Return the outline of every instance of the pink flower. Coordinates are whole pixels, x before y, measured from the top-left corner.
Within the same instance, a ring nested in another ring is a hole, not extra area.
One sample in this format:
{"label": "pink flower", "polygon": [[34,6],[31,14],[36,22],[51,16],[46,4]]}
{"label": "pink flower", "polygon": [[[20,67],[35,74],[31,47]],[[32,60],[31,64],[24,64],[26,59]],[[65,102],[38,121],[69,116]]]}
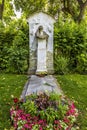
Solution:
{"label": "pink flower", "polygon": [[38,124],[43,124],[45,122],[43,120],[39,120]]}
{"label": "pink flower", "polygon": [[70,107],[73,109],[75,109],[75,106],[73,102]]}
{"label": "pink flower", "polygon": [[25,128],[22,128],[22,130],[25,130]]}
{"label": "pink flower", "polygon": [[59,120],[55,120],[54,123],[56,126],[55,130],[61,130],[62,127]]}
{"label": "pink flower", "polygon": [[57,119],[56,121],[55,119],[54,124],[60,124],[60,123]]}
{"label": "pink flower", "polygon": [[30,114],[26,114],[26,117],[30,117]]}
{"label": "pink flower", "polygon": [[29,129],[32,130],[32,124],[29,124]]}
{"label": "pink flower", "polygon": [[29,125],[28,124],[24,124],[24,127],[28,129],[29,127]]}
{"label": "pink flower", "polygon": [[17,128],[17,122],[14,122],[14,128]]}
{"label": "pink flower", "polygon": [[72,109],[68,112],[72,115],[74,115],[75,111],[76,110]]}
{"label": "pink flower", "polygon": [[66,130],[71,130],[72,125],[71,127],[71,125],[67,127]]}
{"label": "pink flower", "polygon": [[26,116],[25,115],[21,115],[21,118],[22,120],[26,120]]}
{"label": "pink flower", "polygon": [[76,109],[74,103],[72,103],[69,107],[69,109],[67,113],[67,115],[75,115],[76,111]]}
{"label": "pink flower", "polygon": [[70,121],[67,117],[64,117],[63,121],[68,124]]}
{"label": "pink flower", "polygon": [[68,128],[67,126],[66,130],[70,130],[69,126]]}
{"label": "pink flower", "polygon": [[43,130],[42,126],[41,128],[40,126],[39,130]]}

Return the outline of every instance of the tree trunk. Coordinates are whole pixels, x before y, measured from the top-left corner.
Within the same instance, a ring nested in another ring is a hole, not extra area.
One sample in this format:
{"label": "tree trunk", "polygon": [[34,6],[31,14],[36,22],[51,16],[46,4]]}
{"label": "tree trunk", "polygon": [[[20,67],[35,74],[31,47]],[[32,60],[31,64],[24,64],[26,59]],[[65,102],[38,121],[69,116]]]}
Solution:
{"label": "tree trunk", "polygon": [[70,1],[68,0],[63,0],[63,6],[62,10],[65,14],[66,12],[69,13],[71,15],[75,22],[79,23],[78,24],[82,21],[84,14],[87,4],[87,0],[84,2],[81,0],[77,0],[77,1],[79,5],[79,12],[78,17],[75,11],[70,7],[73,5],[70,5]]}
{"label": "tree trunk", "polygon": [[2,3],[0,5],[0,19],[2,20],[3,17],[4,7],[5,0],[2,0]]}
{"label": "tree trunk", "polygon": [[77,18],[77,22],[80,23],[82,21],[84,14],[87,4],[87,0],[86,1],[86,2],[82,4],[80,4],[80,12]]}

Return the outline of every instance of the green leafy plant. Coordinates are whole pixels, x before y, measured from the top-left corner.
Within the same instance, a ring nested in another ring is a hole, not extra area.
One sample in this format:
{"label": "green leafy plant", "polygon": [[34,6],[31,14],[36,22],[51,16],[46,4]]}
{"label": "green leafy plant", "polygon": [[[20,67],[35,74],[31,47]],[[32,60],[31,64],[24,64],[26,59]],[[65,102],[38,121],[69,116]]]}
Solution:
{"label": "green leafy plant", "polygon": [[31,101],[30,100],[26,101],[23,105],[24,109],[26,113],[29,113],[33,116],[37,114],[37,107],[34,102],[35,101]]}
{"label": "green leafy plant", "polygon": [[78,61],[76,70],[80,73],[87,74],[87,53],[81,53],[81,54],[77,56],[77,61]]}
{"label": "green leafy plant", "polygon": [[[14,103],[18,106],[19,103],[21,107],[12,106],[11,110],[10,108],[11,119],[13,122],[15,130],[16,129],[21,129],[26,130],[24,129],[29,129],[31,130],[36,128],[38,130],[48,130],[53,129],[51,130],[59,129],[61,130],[66,129],[64,130],[70,129],[74,129],[74,123],[76,122],[76,118],[78,115],[78,111],[75,107],[74,103],[70,101],[68,103],[68,99],[66,102],[66,98],[64,101],[64,98],[60,96],[57,96],[58,98],[59,99],[55,98],[54,94],[48,95],[44,94],[46,93],[42,93],[38,95],[37,94],[36,98],[32,96],[33,95],[27,97],[26,102],[25,102],[21,104],[20,103],[20,101],[16,99],[15,98]],[[57,95],[56,93],[55,95]],[[51,100],[52,99],[54,100]]]}
{"label": "green leafy plant", "polygon": [[69,62],[68,58],[67,58],[63,56],[59,56],[55,57],[55,64],[54,62],[55,66],[55,73],[60,74],[64,74],[68,73],[68,62]]}

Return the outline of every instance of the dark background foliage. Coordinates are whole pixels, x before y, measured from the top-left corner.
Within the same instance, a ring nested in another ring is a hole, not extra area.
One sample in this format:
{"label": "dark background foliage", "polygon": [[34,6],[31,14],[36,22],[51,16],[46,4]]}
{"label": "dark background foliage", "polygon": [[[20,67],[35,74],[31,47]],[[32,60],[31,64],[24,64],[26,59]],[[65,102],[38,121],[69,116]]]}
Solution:
{"label": "dark background foliage", "polygon": [[[80,24],[76,24],[75,22],[66,20],[66,22],[64,21],[59,21],[55,24],[54,35],[54,63],[55,73],[60,74],[72,73],[76,73],[87,74],[87,25],[85,22]],[[3,25],[5,24],[1,22],[0,25],[0,72],[15,73],[27,73],[27,72],[29,65],[29,31],[28,26],[26,20],[20,19],[12,21],[8,26]]]}
{"label": "dark background foliage", "polygon": [[0,23],[1,28],[0,33],[0,71],[3,72],[19,73],[23,73],[27,72],[28,67],[28,63],[29,57],[28,59],[29,53],[28,55],[29,51],[28,47],[29,39],[28,30],[28,26],[26,22],[24,22],[20,19],[21,20],[15,21],[8,26],[5,27],[4,24]]}
{"label": "dark background foliage", "polygon": [[67,73],[70,72],[76,72],[84,74],[87,74],[87,25],[84,23],[80,23],[82,24],[78,25],[73,22],[65,22],[63,25],[63,23],[61,24],[57,24],[55,27],[54,44],[54,50],[55,72],[61,74]]}

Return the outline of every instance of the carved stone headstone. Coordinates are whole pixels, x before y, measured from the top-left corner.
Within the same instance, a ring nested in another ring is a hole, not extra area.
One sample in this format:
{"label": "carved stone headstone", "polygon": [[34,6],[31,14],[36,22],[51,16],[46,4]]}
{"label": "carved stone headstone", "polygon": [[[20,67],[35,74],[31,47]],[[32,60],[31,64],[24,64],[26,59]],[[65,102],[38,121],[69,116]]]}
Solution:
{"label": "carved stone headstone", "polygon": [[34,14],[28,18],[29,28],[29,49],[30,53],[29,58],[29,69],[28,73],[31,74],[35,74],[47,72],[49,74],[53,74],[54,70],[53,65],[53,26],[55,21],[54,18],[53,18],[49,15],[45,13],[41,12]]}
{"label": "carved stone headstone", "polygon": [[36,31],[37,45],[37,67],[36,74],[38,75],[42,73],[47,73],[47,64],[46,61],[47,63],[46,57],[47,59],[47,54],[46,56],[47,52],[46,53],[47,47],[46,49],[47,46],[48,34],[45,34],[47,33],[43,31],[43,27],[41,26],[39,26],[37,32]]}

